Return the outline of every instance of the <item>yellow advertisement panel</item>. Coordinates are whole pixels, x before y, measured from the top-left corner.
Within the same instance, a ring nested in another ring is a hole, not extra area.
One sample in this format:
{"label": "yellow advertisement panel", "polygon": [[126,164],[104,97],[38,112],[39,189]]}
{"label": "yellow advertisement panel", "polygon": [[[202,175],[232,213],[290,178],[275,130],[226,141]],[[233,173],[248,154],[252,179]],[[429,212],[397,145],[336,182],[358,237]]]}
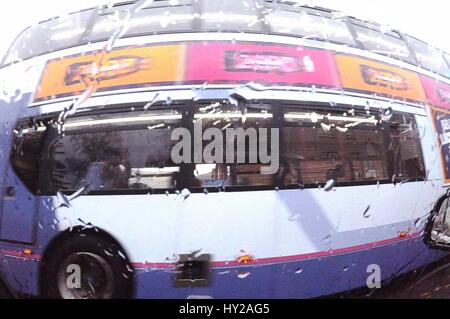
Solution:
{"label": "yellow advertisement panel", "polygon": [[419,76],[413,72],[385,64],[365,59],[352,56],[338,55],[336,57],[338,67],[342,80],[342,84],[345,89],[349,89],[379,94],[389,96],[402,98],[415,101],[426,102],[425,96]]}
{"label": "yellow advertisement panel", "polygon": [[36,92],[34,102],[42,101],[55,98],[77,95],[84,92],[94,78],[98,83],[98,91],[123,89],[157,84],[172,83],[184,80],[185,56],[185,45],[165,45],[163,46],[152,46],[128,48],[115,50],[105,56],[100,52],[54,60],[48,62],[42,76],[40,84]]}

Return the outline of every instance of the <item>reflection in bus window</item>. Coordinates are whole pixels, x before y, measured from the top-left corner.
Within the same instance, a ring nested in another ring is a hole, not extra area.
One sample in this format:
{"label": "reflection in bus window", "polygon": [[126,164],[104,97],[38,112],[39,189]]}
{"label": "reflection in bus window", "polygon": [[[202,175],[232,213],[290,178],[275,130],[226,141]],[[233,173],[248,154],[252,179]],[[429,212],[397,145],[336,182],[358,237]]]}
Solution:
{"label": "reflection in bus window", "polygon": [[[273,186],[275,174],[262,174],[262,168],[271,164],[261,162],[259,155],[261,143],[268,146],[266,152],[271,153],[271,141],[272,115],[270,110],[262,108],[245,108],[241,110],[230,105],[213,104],[209,106],[200,106],[194,117],[197,124],[201,123],[203,133],[214,130],[223,136],[220,142],[223,152],[216,148],[212,153],[214,159],[203,158],[203,163],[197,163],[194,168],[194,179],[189,182],[189,187],[200,187],[205,188],[209,187],[218,188],[249,186]],[[203,151],[207,150],[211,141],[203,141]],[[231,153],[234,157],[227,157]]]}
{"label": "reflection in bus window", "polygon": [[391,141],[390,150],[394,156],[394,175],[404,180],[417,179],[423,179],[425,176],[425,170],[422,153],[419,141],[419,134],[414,122],[411,118],[399,118],[395,124],[391,126]]}
{"label": "reflection in bus window", "polygon": [[441,51],[425,43],[410,36],[406,36],[407,41],[415,53],[416,56],[421,67],[440,74],[447,77],[450,77],[450,68],[446,63],[443,56]]}
{"label": "reflection in bus window", "polygon": [[[129,28],[125,37],[172,32],[185,32],[193,29],[194,14],[192,5],[190,5],[190,1],[179,1],[177,5],[169,6],[162,4],[155,3],[134,14],[133,18],[129,23]],[[109,8],[101,11],[95,25],[92,30],[89,36],[90,41],[96,41],[108,39],[124,19],[127,14],[127,10],[120,10],[116,8]]]}
{"label": "reflection in bus window", "polygon": [[[4,60],[3,64],[9,63],[72,47],[108,40],[127,18],[133,6],[133,4],[87,10],[67,15],[38,24],[29,28],[19,35]],[[150,3],[144,8],[135,14],[129,23],[129,28],[126,33],[125,37],[145,35],[169,32],[184,32],[193,30],[194,14],[191,1],[179,0],[177,5],[167,6],[169,1],[161,1]]]}
{"label": "reflection in bus window", "polygon": [[258,14],[258,7],[257,0],[247,0],[245,1],[202,1],[201,16],[200,15],[201,23],[200,29],[205,31],[209,30],[214,31],[224,31],[253,32],[262,31],[263,27],[263,23]]}
{"label": "reflection in bus window", "polygon": [[404,180],[415,180],[424,178],[424,169],[420,146],[416,130],[409,123],[405,124],[393,122],[386,126],[379,126],[374,118],[360,117],[344,117],[339,115],[311,113],[293,111],[285,113],[285,123],[281,131],[281,158],[280,179],[284,186],[303,184],[322,184],[333,178],[338,183],[390,181],[392,178]]}
{"label": "reflection in bus window", "polygon": [[302,12],[298,12],[279,10],[274,10],[265,16],[270,26],[272,33],[289,34],[299,36],[310,39],[316,39],[355,46],[354,40],[344,20],[337,20],[312,14],[309,14],[303,11]]}
{"label": "reflection in bus window", "polygon": [[397,33],[391,31],[383,33],[379,31],[377,26],[373,26],[373,29],[357,24],[358,22],[353,22],[353,28],[355,31],[357,36],[357,40],[364,46],[364,48],[373,52],[396,58],[410,63],[415,63],[413,57],[412,57],[406,44],[400,37]]}
{"label": "reflection in bus window", "polygon": [[181,115],[162,113],[159,114],[133,117],[126,117],[106,118],[67,122],[66,135],[52,142],[49,151],[49,164],[50,170],[47,183],[43,183],[50,185],[46,192],[65,191],[74,191],[87,186],[90,191],[101,191],[143,189],[157,190],[172,189],[176,188],[177,178],[180,170],[178,165],[173,164],[171,157],[171,150],[175,142],[171,140],[172,131],[181,123]]}
{"label": "reflection in bus window", "polygon": [[15,61],[27,59],[41,54],[79,45],[87,42],[82,40],[89,20],[96,16],[96,10],[88,10],[65,16],[32,26],[20,34],[9,51],[4,61],[4,65]]}

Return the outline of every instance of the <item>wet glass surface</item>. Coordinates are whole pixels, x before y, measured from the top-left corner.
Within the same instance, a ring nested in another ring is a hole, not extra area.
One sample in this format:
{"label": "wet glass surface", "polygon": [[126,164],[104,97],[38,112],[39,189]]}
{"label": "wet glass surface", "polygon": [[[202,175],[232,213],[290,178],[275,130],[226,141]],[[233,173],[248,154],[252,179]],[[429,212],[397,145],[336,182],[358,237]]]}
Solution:
{"label": "wet glass surface", "polygon": [[[442,177],[430,176],[430,169],[442,159],[443,174],[450,175],[449,115],[450,93],[447,82],[438,80],[450,76],[448,54],[394,30],[318,8],[304,7],[293,1],[139,1],[117,6],[109,5],[76,13],[31,26],[16,39],[2,64],[5,69],[55,51],[87,46],[81,54],[54,58],[47,63],[36,89],[42,96],[30,101],[45,104],[58,98],[70,102],[57,112],[43,112],[43,120],[29,120],[37,115],[25,107],[26,120],[17,121],[22,115],[1,123],[13,147],[6,156],[13,166],[4,177],[8,184],[4,192],[5,206],[0,239],[33,245],[34,233],[17,236],[15,228],[31,209],[38,209],[44,222],[37,226],[50,237],[59,231],[80,232],[82,245],[68,244],[68,248],[90,253],[107,279],[114,276],[126,292],[135,268],[152,269],[142,253],[139,260],[129,260],[115,242],[98,245],[83,240],[99,230],[89,214],[78,216],[76,211],[91,195],[122,196],[145,195],[150,206],[160,207],[160,216],[152,216],[169,235],[172,228],[181,228],[174,238],[166,238],[175,262],[181,253],[186,257],[179,270],[170,268],[172,257],[154,263],[180,275],[188,284],[209,275],[209,265],[196,270],[198,242],[217,250],[216,267],[243,267],[231,272],[239,287],[245,287],[245,283],[267,279],[267,292],[300,279],[312,286],[310,295],[319,296],[317,277],[308,278],[308,267],[294,267],[285,260],[316,261],[321,273],[329,273],[322,258],[356,252],[370,253],[390,245],[396,248],[385,257],[389,275],[397,278],[381,283],[381,289],[349,291],[331,297],[340,298],[450,298],[450,267],[445,260],[397,277],[410,257],[394,244],[425,237],[436,246],[448,246],[447,204],[433,206],[444,194]],[[360,286],[364,281],[365,259],[336,262],[329,285]],[[172,41],[173,45],[159,43],[131,45],[133,38],[188,33],[199,38],[208,34],[209,40]],[[196,146],[182,147],[184,162],[174,161],[175,131],[181,128],[188,132],[188,142],[195,142],[197,131],[211,130]],[[57,295],[68,276],[55,260],[53,280],[48,270],[50,292]],[[22,90],[5,85],[0,97],[5,106],[24,103]],[[276,172],[264,173],[266,162],[251,152],[270,149],[278,161]],[[92,102],[114,91],[131,98],[120,103]],[[288,37],[304,44],[278,44],[257,40],[263,37]],[[191,232],[192,221],[175,215],[181,212],[206,225],[206,231]],[[154,96],[130,103],[132,94],[151,90]],[[213,33],[219,38],[228,32],[248,39],[215,41]],[[89,284],[89,295],[95,295],[95,272],[82,281]],[[125,221],[141,236],[143,227],[127,217]],[[175,86],[180,86],[190,93],[180,98]],[[258,265],[279,267],[264,274]],[[107,213],[98,202],[91,202],[101,215]],[[18,257],[31,259],[32,251],[23,250]],[[9,295],[0,283],[0,299]],[[240,221],[235,224],[223,217],[228,214]],[[434,197],[432,202],[420,202],[422,196]],[[152,196],[156,190],[165,209]],[[127,238],[135,244],[147,237]],[[124,208],[118,200],[109,209]],[[384,196],[390,200],[393,209],[385,204]],[[343,52],[335,52],[336,45],[342,45]],[[356,58],[348,52],[367,54]],[[252,246],[252,254],[240,247]],[[262,215],[253,215],[257,205]],[[264,257],[253,257],[253,249]],[[225,237],[217,242],[216,232]],[[238,231],[229,236],[223,230]],[[232,193],[236,199],[223,200]],[[48,196],[42,201],[34,195]],[[216,144],[211,146],[213,134]]]}

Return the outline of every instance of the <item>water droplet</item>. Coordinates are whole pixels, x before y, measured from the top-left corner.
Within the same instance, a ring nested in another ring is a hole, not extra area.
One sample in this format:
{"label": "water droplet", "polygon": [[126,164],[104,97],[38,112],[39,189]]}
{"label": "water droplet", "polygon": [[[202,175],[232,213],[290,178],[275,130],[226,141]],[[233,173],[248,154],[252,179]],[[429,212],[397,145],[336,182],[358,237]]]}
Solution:
{"label": "water droplet", "polygon": [[389,107],[389,108],[383,111],[381,116],[381,120],[385,122],[387,122],[391,120],[393,116],[393,111],[391,107]]}
{"label": "water droplet", "polygon": [[162,28],[166,28],[171,22],[170,13],[169,11],[165,11],[163,15],[161,16],[160,17],[160,24]]}
{"label": "water droplet", "polygon": [[324,124],[326,123],[322,123],[320,124],[322,129],[326,132],[332,131],[331,130],[332,126],[330,125]]}
{"label": "water droplet", "polygon": [[125,255],[122,251],[121,252],[119,249],[118,254],[122,259],[126,260],[127,259]]}
{"label": "water droplet", "polygon": [[111,257],[114,255],[110,252],[111,251],[106,250],[104,250],[105,254]]}
{"label": "water droplet", "polygon": [[310,118],[312,122],[313,123],[317,123],[319,121],[319,117],[317,113],[313,112],[310,117]]}
{"label": "water droplet", "polygon": [[252,81],[248,83],[244,86],[252,90],[257,91],[265,91],[271,88],[269,87],[263,86],[262,84],[256,83]]}
{"label": "water droplet", "polygon": [[324,187],[324,190],[327,192],[331,191],[331,189],[332,191],[334,187],[336,182],[334,181],[336,180],[332,179],[328,181]]}
{"label": "water droplet", "polygon": [[158,93],[160,92],[156,93],[151,101],[144,106],[144,110],[147,110],[153,106],[157,101],[160,94]]}
{"label": "water droplet", "polygon": [[214,113],[218,107],[219,108],[221,105],[221,103],[217,102],[214,103],[209,105],[201,108],[199,108],[199,111],[203,113]]}
{"label": "water droplet", "polygon": [[183,189],[181,193],[181,195],[184,199],[185,200],[191,196],[191,192],[187,189]]}
{"label": "water droplet", "polygon": [[165,127],[165,124],[163,123],[161,123],[159,124],[151,126],[148,126],[148,130],[152,130]]}
{"label": "water droplet", "polygon": [[372,215],[368,214],[368,213],[370,209],[370,205],[369,205],[364,212],[363,215],[364,218],[368,218]]}
{"label": "water droplet", "polygon": [[244,273],[238,273],[238,275],[237,275],[239,279],[245,279],[249,277],[250,276],[250,272],[246,272]]}
{"label": "water droplet", "polygon": [[60,192],[57,192],[58,206],[54,208],[61,208],[63,207],[70,208],[73,206],[71,206],[69,198],[65,195]]}

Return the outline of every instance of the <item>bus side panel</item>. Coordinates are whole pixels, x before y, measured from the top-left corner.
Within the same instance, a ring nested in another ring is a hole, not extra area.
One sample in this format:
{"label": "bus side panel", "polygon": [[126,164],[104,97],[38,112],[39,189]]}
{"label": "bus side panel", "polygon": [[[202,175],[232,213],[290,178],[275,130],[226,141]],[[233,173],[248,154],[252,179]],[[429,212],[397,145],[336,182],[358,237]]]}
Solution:
{"label": "bus side panel", "polygon": [[[66,214],[67,218],[79,219],[105,230],[119,240],[128,254],[135,269],[155,275],[159,274],[163,284],[155,290],[162,297],[170,296],[176,290],[188,294],[210,294],[217,289],[222,277],[230,273],[238,279],[236,285],[226,288],[232,298],[235,289],[246,289],[250,297],[272,297],[285,296],[285,289],[293,293],[288,297],[297,297],[293,286],[286,288],[285,270],[300,267],[307,260],[321,260],[340,261],[334,264],[323,264],[336,278],[321,288],[320,295],[338,292],[335,287],[355,288],[365,285],[367,262],[379,263],[385,279],[412,267],[417,267],[441,257],[441,253],[431,251],[423,245],[418,244],[422,239],[420,234],[427,214],[433,206],[442,189],[438,182],[414,182],[394,185],[343,187],[327,192],[322,189],[201,194],[193,194],[187,198],[176,195],[95,196],[81,197],[74,201],[71,209],[59,208],[56,214]],[[201,289],[185,289],[173,288],[172,276],[178,254],[212,254],[212,266],[215,270],[212,287]],[[251,255],[255,262],[243,265],[236,262],[241,253]],[[138,290],[151,291],[152,287],[141,287],[141,275],[137,275]],[[304,287],[303,293],[314,295],[319,293],[311,287]],[[341,255],[349,255],[349,259],[342,259]],[[369,214],[364,213],[370,205]],[[316,282],[322,279],[314,278]]]}
{"label": "bus side panel", "polygon": [[35,198],[27,189],[12,170],[10,164],[10,157],[14,127],[19,116],[30,97],[29,93],[15,97],[19,100],[8,103],[0,102],[0,107],[2,110],[2,117],[0,125],[3,134],[1,140],[2,154],[0,159],[1,185],[2,183],[1,196],[1,217],[0,240],[6,240],[16,242],[25,242],[29,243],[33,242],[33,234],[35,211]]}

